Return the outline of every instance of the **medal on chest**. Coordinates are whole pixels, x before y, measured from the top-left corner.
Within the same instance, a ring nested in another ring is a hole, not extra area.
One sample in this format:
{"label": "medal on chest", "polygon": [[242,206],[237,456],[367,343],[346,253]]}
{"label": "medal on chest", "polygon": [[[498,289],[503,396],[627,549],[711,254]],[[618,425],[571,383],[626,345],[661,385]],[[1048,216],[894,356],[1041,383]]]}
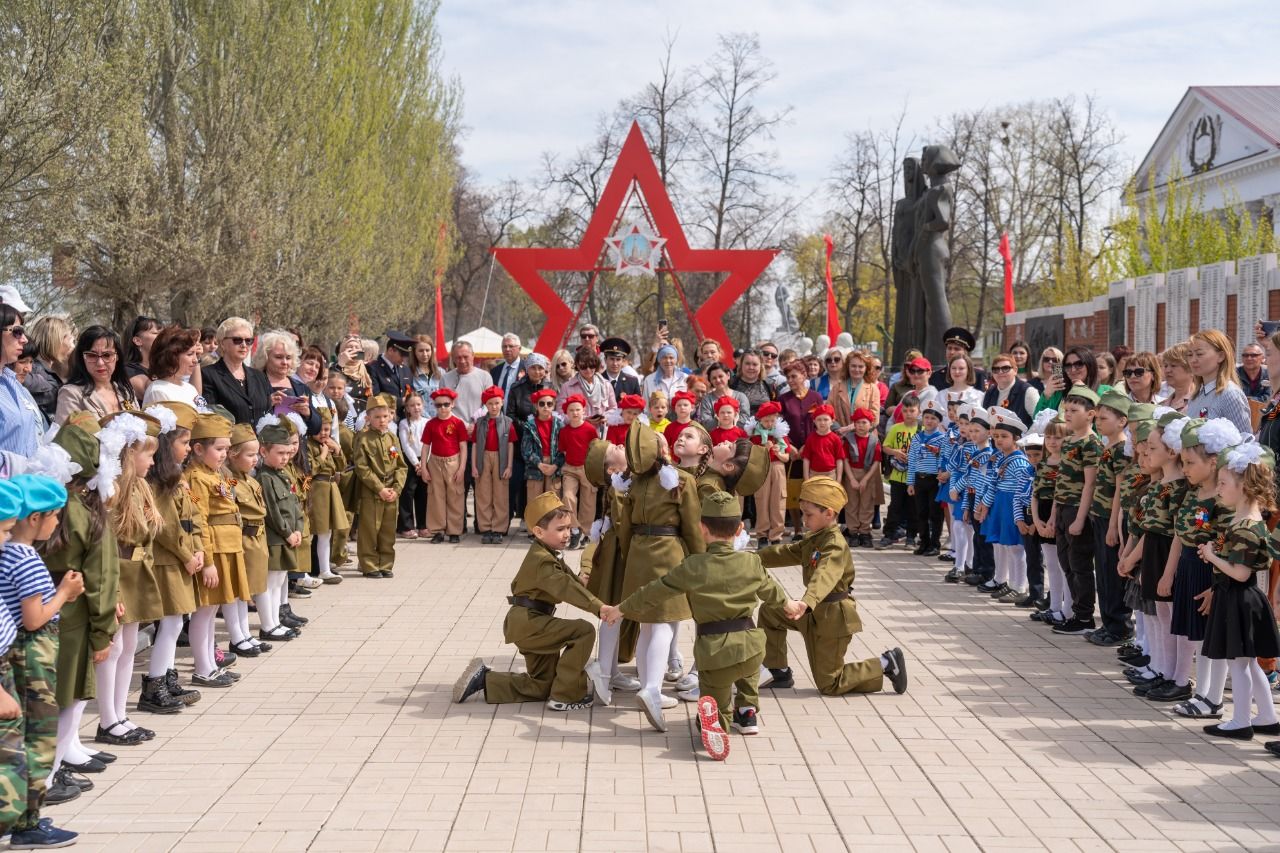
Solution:
{"label": "medal on chest", "polygon": [[809,562],[809,568],[814,569],[816,568],[822,556],[821,552],[816,551],[812,553]]}
{"label": "medal on chest", "polygon": [[1208,526],[1210,521],[1210,510],[1204,506],[1198,506],[1195,511],[1193,518],[1193,526],[1198,529],[1202,529]]}

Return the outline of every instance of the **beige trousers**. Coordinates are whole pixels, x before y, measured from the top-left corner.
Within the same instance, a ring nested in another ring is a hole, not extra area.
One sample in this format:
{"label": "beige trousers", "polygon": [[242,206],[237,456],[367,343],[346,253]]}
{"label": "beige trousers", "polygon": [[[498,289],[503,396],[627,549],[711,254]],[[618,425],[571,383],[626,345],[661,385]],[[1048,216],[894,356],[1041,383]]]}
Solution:
{"label": "beige trousers", "polygon": [[482,533],[487,532],[504,534],[508,532],[510,518],[508,481],[501,478],[500,457],[498,451],[484,451],[483,464],[479,475],[475,480],[475,506],[478,528]]}
{"label": "beige trousers", "polygon": [[428,503],[427,524],[432,533],[444,533],[451,536],[463,534],[465,487],[463,482],[452,482],[454,476],[459,472],[464,460],[460,453],[450,457],[432,456],[426,465],[431,478],[428,491]]}
{"label": "beige trousers", "polygon": [[595,509],[597,489],[587,478],[583,467],[566,465],[562,469],[561,499],[565,506],[575,516],[574,527],[588,533],[595,519]]}

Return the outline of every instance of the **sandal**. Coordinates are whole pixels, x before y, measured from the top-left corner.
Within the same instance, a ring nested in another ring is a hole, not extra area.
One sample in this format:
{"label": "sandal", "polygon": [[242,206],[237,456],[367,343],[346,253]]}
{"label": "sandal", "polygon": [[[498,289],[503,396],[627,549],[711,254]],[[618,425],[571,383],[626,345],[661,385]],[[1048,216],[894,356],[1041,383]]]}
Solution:
{"label": "sandal", "polygon": [[1223,715],[1222,710],[1224,705],[1220,704],[1215,705],[1199,694],[1195,694],[1191,699],[1174,706],[1174,713],[1184,717],[1196,719],[1220,719]]}

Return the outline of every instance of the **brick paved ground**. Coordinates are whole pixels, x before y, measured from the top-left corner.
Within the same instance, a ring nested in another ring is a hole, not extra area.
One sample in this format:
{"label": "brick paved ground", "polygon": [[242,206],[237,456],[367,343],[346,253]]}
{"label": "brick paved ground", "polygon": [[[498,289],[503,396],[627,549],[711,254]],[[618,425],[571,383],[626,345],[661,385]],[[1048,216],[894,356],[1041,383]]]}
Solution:
{"label": "brick paved ground", "polygon": [[[116,749],[121,761],[96,779],[98,789],[48,813],[84,835],[80,850],[493,850],[1096,850],[1280,850],[1280,764],[1254,743],[1215,742],[1159,707],[1134,698],[1121,682],[1112,654],[1074,638],[1054,637],[1011,606],[997,606],[940,581],[942,565],[895,552],[859,552],[857,589],[866,628],[850,651],[859,657],[898,644],[910,655],[910,693],[823,699],[816,693],[793,635],[797,689],[764,693],[760,736],[734,739],[730,760],[720,765],[695,752],[689,705],[668,712],[669,733],[656,734],[632,708],[600,708],[565,716],[533,703],[520,706],[452,705],[448,688],[470,657],[483,654],[498,669],[512,666],[513,654],[502,642],[503,597],[521,550],[402,542],[397,578],[379,582],[353,578],[294,608],[313,619],[304,638],[238,667],[245,679],[176,717],[136,716],[161,734],[149,745]],[[799,571],[785,570],[778,576],[794,592]],[[690,661],[691,631],[681,634]]]}

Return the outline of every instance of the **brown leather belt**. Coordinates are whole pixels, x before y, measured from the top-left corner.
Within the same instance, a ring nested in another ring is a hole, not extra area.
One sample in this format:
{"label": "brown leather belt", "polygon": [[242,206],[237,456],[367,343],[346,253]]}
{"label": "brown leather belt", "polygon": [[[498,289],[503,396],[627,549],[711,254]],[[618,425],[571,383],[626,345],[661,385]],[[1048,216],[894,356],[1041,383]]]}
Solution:
{"label": "brown leather belt", "polygon": [[696,636],[700,637],[711,635],[718,635],[749,630],[756,626],[751,616],[742,618],[697,624]]}
{"label": "brown leather belt", "polygon": [[847,589],[832,592],[822,599],[821,603],[834,603],[852,598],[850,593]]}
{"label": "brown leather belt", "polygon": [[117,542],[118,555],[121,560],[132,561],[139,561],[143,559],[145,554],[144,550],[141,546],[133,545],[127,545],[123,543]]}
{"label": "brown leather belt", "polygon": [[508,603],[514,606],[520,606],[549,616],[554,614],[556,607],[550,603],[522,596],[507,596]]}
{"label": "brown leather belt", "polygon": [[241,516],[237,513],[223,513],[208,516],[208,524],[215,526],[233,526],[240,527],[242,523]]}
{"label": "brown leather belt", "polygon": [[244,536],[251,537],[256,537],[262,526],[257,524],[244,524],[242,527],[242,532]]}
{"label": "brown leather belt", "polygon": [[322,475],[312,475],[312,482],[332,482],[334,479],[334,475],[324,474]]}
{"label": "brown leather belt", "polygon": [[631,528],[632,535],[639,536],[672,537],[676,537],[680,535],[679,529],[674,526],[644,525],[636,525]]}

